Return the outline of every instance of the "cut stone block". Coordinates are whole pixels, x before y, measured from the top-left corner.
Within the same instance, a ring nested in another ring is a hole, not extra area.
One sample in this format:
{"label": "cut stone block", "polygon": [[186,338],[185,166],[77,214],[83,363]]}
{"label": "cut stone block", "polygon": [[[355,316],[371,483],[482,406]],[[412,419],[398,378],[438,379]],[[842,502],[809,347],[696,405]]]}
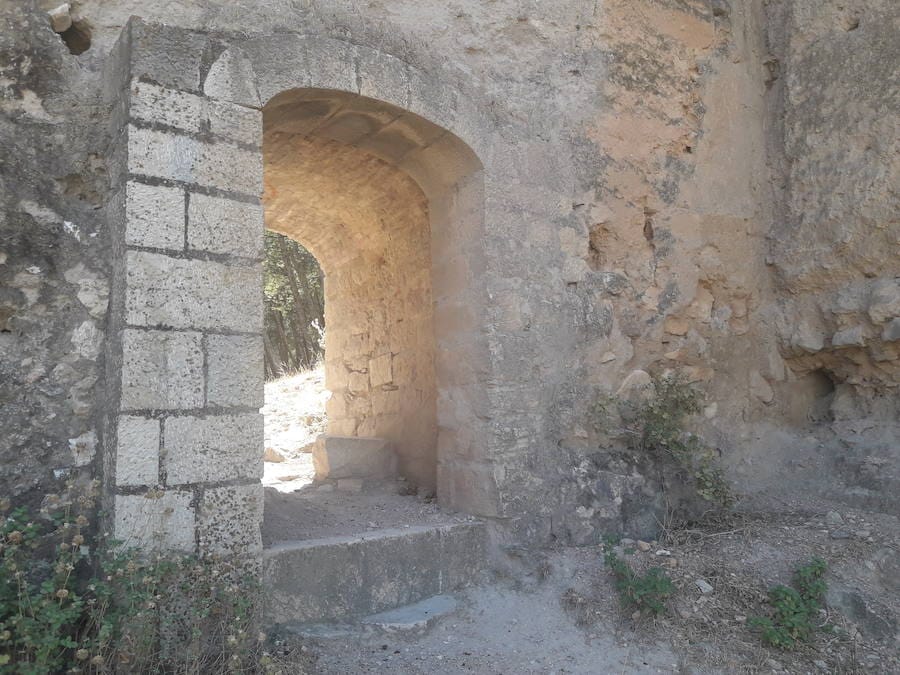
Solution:
{"label": "cut stone block", "polygon": [[262,256],[264,226],[262,205],[254,203],[248,203],[196,193],[190,195],[188,210],[188,244],[191,249],[255,258]]}
{"label": "cut stone block", "polygon": [[261,265],[239,265],[200,260],[187,260],[156,253],[129,251],[126,256],[126,320],[131,325],[163,326],[177,328],[200,328],[245,331],[262,330],[262,296]]}
{"label": "cut stone block", "polygon": [[126,212],[125,243],[131,246],[183,250],[185,234],[185,194],[182,189],[164,186],[152,186],[132,181],[126,184]]}
{"label": "cut stone block", "polygon": [[234,336],[208,335],[207,340],[208,380],[207,389],[208,404],[218,406],[246,406],[258,408],[264,404],[263,340],[261,336]]}
{"label": "cut stone block", "polygon": [[166,418],[165,424],[164,446],[165,450],[164,465],[169,485],[261,478],[263,469],[264,436],[262,415],[252,413],[239,415],[208,416],[203,418],[190,416]]}
{"label": "cut stone block", "polygon": [[159,481],[159,459],[160,425],[159,420],[133,416],[123,415],[119,417],[117,431],[116,470],[116,486],[155,486]]}
{"label": "cut stone block", "polygon": [[362,617],[409,604],[474,583],[486,561],[486,531],[483,523],[459,523],[384,529],[356,536],[339,536],[280,544],[264,551],[263,571],[264,587],[268,590],[266,622],[276,624],[330,621]]}
{"label": "cut stone block", "polygon": [[131,81],[130,114],[132,119],[174,127],[196,133],[201,131],[205,102],[202,97],[186,92],[167,88],[145,81]]}
{"label": "cut stone block", "polygon": [[387,478],[396,474],[397,460],[387,441],[382,439],[324,435],[319,438],[313,453],[313,463],[317,479],[378,478]]}
{"label": "cut stone block", "polygon": [[122,336],[123,352],[121,406],[122,410],[169,409],[187,409],[201,407],[203,403],[203,354],[200,333],[125,329]]}
{"label": "cut stone block", "polygon": [[115,500],[115,508],[114,538],[125,547],[135,547],[147,551],[151,550],[193,552],[195,547],[195,514],[190,504],[193,497],[192,492],[180,491],[169,491],[165,492],[153,490],[144,495],[116,495]]}
{"label": "cut stone block", "polygon": [[263,515],[263,486],[257,483],[249,485],[228,486],[205,490],[201,503],[198,527],[201,552],[229,556],[258,556],[262,549],[262,543],[260,527]]}
{"label": "cut stone block", "polygon": [[207,129],[213,134],[248,144],[259,144],[261,136],[261,115],[259,111],[227,102],[212,100],[187,92],[163,87],[144,81],[133,81],[131,87],[131,102],[130,115],[132,119],[173,127],[193,133],[199,133]]}
{"label": "cut stone block", "polygon": [[207,143],[188,136],[161,131],[130,126],[128,132],[128,172],[135,174],[212,187],[258,197],[262,191],[262,158],[260,152],[253,152],[225,142]]}

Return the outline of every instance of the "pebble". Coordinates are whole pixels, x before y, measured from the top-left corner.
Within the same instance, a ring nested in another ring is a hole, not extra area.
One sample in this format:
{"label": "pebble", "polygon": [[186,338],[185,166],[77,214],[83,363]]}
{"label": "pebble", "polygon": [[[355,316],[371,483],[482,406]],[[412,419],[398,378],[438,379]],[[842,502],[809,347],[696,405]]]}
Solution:
{"label": "pebble", "polygon": [[657,556],[661,556],[668,557],[672,555],[671,551],[670,551],[666,549],[660,549],[656,551],[655,555]]}
{"label": "pebble", "polygon": [[632,546],[636,543],[634,539],[628,538],[622,538],[619,542],[621,546],[625,547]]}
{"label": "pebble", "polygon": [[702,578],[698,578],[694,582],[698,589],[704,594],[708,594],[713,592],[714,588],[709,582]]}
{"label": "pebble", "polygon": [[64,3],[48,12],[51,20],[51,26],[55,33],[62,33],[72,26],[72,19],[70,13],[70,3]]}
{"label": "pebble", "polygon": [[829,511],[826,515],[825,520],[829,525],[836,526],[844,524],[844,520],[840,513],[833,511]]}
{"label": "pebble", "polygon": [[647,542],[638,539],[637,543],[637,547],[640,551],[645,552],[646,552],[652,549],[651,545]]}
{"label": "pebble", "polygon": [[814,665],[822,671],[824,672],[828,672],[829,668],[828,664],[824,661],[820,660],[817,660],[813,661]]}
{"label": "pebble", "polygon": [[830,537],[835,540],[842,539],[850,539],[850,534],[848,531],[840,529],[842,530],[836,530],[831,532]]}

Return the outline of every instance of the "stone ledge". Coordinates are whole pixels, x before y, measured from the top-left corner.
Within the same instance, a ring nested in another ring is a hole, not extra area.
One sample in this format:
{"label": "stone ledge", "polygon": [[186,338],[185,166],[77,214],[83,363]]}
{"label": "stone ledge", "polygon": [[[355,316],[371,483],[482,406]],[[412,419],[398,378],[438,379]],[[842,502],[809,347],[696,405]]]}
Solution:
{"label": "stone ledge", "polygon": [[397,459],[388,442],[384,439],[323,435],[318,438],[313,451],[313,463],[317,479],[360,479],[387,478],[397,474]]}

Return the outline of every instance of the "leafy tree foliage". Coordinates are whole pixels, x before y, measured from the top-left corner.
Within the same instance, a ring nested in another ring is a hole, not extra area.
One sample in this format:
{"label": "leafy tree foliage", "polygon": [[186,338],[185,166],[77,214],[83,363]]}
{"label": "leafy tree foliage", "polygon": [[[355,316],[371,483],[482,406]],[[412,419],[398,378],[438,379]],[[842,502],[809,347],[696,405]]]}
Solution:
{"label": "leafy tree foliage", "polygon": [[324,311],[323,274],[314,256],[296,241],[275,232],[267,231],[265,235],[264,288],[265,323],[265,367],[267,380],[285,373],[310,367],[322,357],[325,325]]}

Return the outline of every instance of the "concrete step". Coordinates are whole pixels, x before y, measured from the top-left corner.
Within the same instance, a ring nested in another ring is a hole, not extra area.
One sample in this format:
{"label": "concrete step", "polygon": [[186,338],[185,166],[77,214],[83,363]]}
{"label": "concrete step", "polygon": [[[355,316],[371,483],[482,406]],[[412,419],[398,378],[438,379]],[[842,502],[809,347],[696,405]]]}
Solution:
{"label": "concrete step", "polygon": [[486,528],[480,521],[372,530],[363,534],[336,536],[278,544],[264,550],[263,577],[267,594],[265,621],[270,625],[334,622],[356,619],[400,607],[474,583],[486,563]]}

